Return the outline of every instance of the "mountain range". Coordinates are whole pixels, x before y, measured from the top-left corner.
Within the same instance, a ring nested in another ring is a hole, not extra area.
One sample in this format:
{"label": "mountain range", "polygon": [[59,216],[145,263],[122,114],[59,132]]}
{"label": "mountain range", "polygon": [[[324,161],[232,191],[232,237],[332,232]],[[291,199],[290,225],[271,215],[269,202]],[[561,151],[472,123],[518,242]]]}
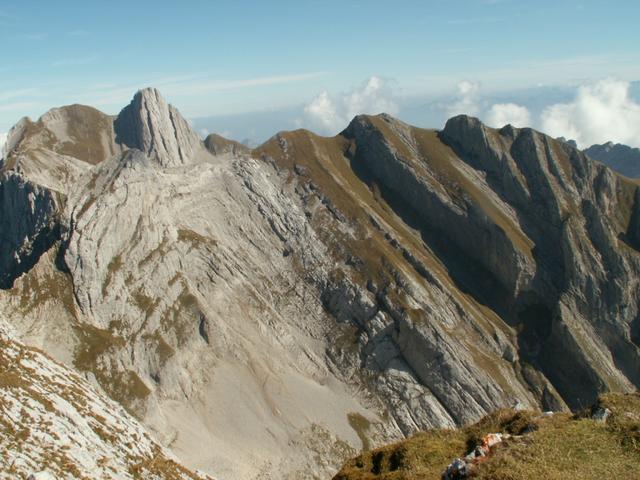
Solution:
{"label": "mountain range", "polygon": [[611,141],[601,145],[594,145],[585,150],[585,153],[592,158],[603,163],[612,169],[630,178],[640,178],[640,149],[621,144],[615,144]]}
{"label": "mountain range", "polygon": [[[387,115],[358,116],[336,137],[322,137],[305,130],[279,133],[254,150],[213,134],[202,141],[179,112],[154,89],[144,89],[115,118],[81,104],[52,109],[36,121],[24,118],[9,132],[0,167],[0,323],[3,332],[0,371],[0,408],[4,425],[0,448],[12,461],[0,468],[3,475],[48,471],[66,478],[98,477],[113,478],[216,478],[221,479],[328,478],[357,453],[428,429],[469,425],[496,409],[511,407],[567,412],[589,406],[603,392],[633,392],[640,386],[640,195],[637,182],[612,171],[569,144],[530,129],[490,128],[468,115],[453,117],[441,131],[416,128]],[[67,449],[81,444],[87,452],[52,461],[42,452]]]}

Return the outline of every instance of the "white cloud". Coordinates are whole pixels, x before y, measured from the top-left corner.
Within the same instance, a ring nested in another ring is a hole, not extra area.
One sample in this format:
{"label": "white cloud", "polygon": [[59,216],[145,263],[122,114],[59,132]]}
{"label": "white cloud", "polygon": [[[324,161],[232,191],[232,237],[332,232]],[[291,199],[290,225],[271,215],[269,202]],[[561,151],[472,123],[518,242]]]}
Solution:
{"label": "white cloud", "polygon": [[457,96],[453,104],[449,105],[447,109],[448,116],[451,117],[461,114],[474,116],[478,114],[480,110],[479,99],[478,95],[480,90],[480,83],[465,80],[458,83],[457,88]]}
{"label": "white cloud", "polygon": [[611,79],[606,79],[593,84],[580,87],[573,102],[557,104],[547,107],[541,115],[541,123],[543,131],[553,136],[562,136],[576,140],[579,146],[584,148],[596,143],[604,143],[608,141],[625,144],[636,147],[640,146],[640,104],[635,102],[631,97],[629,92],[630,86],[628,82]]}
{"label": "white cloud", "polygon": [[313,129],[317,129],[323,133],[334,134],[346,127],[353,117],[360,114],[369,114],[388,113],[394,116],[398,111],[398,107],[394,99],[394,94],[393,90],[387,81],[377,76],[372,76],[359,87],[341,95],[333,96],[326,91],[320,92],[304,109],[304,118],[298,123]]}
{"label": "white cloud", "polygon": [[338,114],[336,105],[327,91],[323,91],[317,96],[304,108],[305,116],[313,123],[319,124],[322,129],[326,131],[334,132],[340,128],[345,126],[346,122],[342,115]]}
{"label": "white cloud", "polygon": [[505,103],[503,104],[494,104],[487,113],[486,118],[486,123],[490,126],[497,128],[500,128],[508,124],[510,124],[516,127],[531,127],[531,116],[529,111],[526,107],[518,105],[514,103]]}
{"label": "white cloud", "polygon": [[5,143],[6,143],[7,135],[7,133],[0,133],[0,158],[2,158],[4,153],[3,151]]}

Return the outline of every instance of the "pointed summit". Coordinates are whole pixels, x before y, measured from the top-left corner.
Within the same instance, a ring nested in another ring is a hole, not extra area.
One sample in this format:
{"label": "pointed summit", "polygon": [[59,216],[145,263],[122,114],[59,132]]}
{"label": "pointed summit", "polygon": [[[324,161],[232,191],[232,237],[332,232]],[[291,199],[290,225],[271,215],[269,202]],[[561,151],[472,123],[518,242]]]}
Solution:
{"label": "pointed summit", "polygon": [[190,163],[201,148],[201,143],[196,133],[192,131],[188,123],[174,107],[168,104],[156,88],[147,88],[137,92],[130,104],[121,111],[114,123],[116,141],[129,147],[139,149],[158,162],[163,166],[177,166]]}

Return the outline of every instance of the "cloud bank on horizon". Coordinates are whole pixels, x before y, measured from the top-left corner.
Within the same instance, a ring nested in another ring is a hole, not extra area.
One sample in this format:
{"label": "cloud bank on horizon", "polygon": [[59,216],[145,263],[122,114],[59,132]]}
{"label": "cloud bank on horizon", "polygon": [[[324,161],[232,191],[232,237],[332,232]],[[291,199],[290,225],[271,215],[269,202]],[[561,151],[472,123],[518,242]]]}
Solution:
{"label": "cloud bank on horizon", "polygon": [[594,144],[601,144],[610,141],[635,147],[640,146],[640,104],[633,99],[630,93],[630,82],[609,78],[578,87],[574,98],[570,102],[547,105],[536,120],[527,107],[516,103],[496,103],[485,109],[479,95],[481,90],[479,85],[466,81],[460,83],[458,87],[458,99],[453,103],[451,113],[462,113],[478,116],[490,126],[497,128],[510,124],[516,127],[533,127],[551,136],[575,140],[580,148],[586,148]]}
{"label": "cloud bank on horizon", "polygon": [[[457,85],[457,94],[447,103],[441,103],[440,107],[448,118],[460,114],[464,114],[478,117],[491,127],[500,128],[508,124],[518,127],[533,127],[555,137],[563,137],[574,140],[582,148],[611,141],[636,147],[640,146],[640,104],[630,95],[630,82],[613,79],[604,79],[597,82],[579,86],[569,102],[548,104],[539,115],[533,115],[527,106],[514,102],[493,103],[483,96],[480,83],[464,80]],[[402,107],[398,102],[398,95],[389,81],[374,76],[357,88],[336,96],[323,91],[304,106],[304,115],[298,121],[298,125],[326,134],[335,134],[344,128],[355,115],[386,113],[402,116]]]}

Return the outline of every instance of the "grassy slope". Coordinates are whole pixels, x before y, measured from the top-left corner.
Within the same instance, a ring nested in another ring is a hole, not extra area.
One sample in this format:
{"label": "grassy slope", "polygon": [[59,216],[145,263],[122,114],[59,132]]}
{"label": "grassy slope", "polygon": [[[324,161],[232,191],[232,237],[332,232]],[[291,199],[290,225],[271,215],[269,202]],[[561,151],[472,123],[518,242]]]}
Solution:
{"label": "grassy slope", "polygon": [[599,480],[605,478],[640,478],[640,395],[603,395],[597,405],[610,409],[612,414],[605,423],[593,420],[587,411],[577,415],[563,414],[545,417],[533,412],[498,411],[472,426],[458,430],[441,430],[421,433],[407,440],[366,453],[348,462],[336,476],[334,480],[394,480],[439,479],[446,467],[454,458],[464,456],[485,433],[501,432],[523,436],[508,440],[497,447],[491,457],[479,467],[474,478],[488,480],[544,479],[549,480],[574,478]]}

